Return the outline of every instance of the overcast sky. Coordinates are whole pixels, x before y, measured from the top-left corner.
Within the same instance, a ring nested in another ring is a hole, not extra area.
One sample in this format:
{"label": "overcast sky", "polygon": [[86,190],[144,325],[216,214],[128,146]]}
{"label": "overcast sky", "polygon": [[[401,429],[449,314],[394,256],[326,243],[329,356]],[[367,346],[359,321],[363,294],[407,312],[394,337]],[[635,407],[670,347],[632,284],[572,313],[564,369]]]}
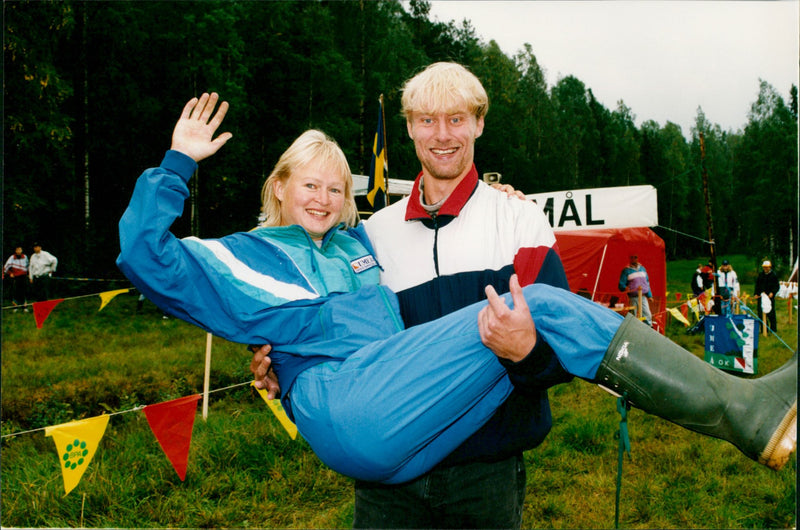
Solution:
{"label": "overcast sky", "polygon": [[511,56],[528,43],[547,77],[548,86],[552,87],[561,77],[573,75],[582,81],[608,110],[615,110],[620,99],[633,111],[638,126],[650,118],[663,126],[668,120],[678,124],[687,138],[700,106],[709,121],[727,130],[737,131],[745,127],[750,106],[757,98],[760,79],[768,81],[787,101],[791,84],[798,85],[798,1],[752,2],[734,1],[524,1],[433,0],[430,18],[444,22],[470,20],[478,35],[483,41],[495,40],[506,55]]}

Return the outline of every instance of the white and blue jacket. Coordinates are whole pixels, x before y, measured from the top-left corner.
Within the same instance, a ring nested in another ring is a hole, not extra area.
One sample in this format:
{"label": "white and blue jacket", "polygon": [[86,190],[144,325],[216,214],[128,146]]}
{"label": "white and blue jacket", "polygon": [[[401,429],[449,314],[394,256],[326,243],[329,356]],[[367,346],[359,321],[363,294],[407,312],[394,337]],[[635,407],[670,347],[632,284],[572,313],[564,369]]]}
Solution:
{"label": "white and blue jacket", "polygon": [[[397,294],[406,328],[428,322],[485,299],[485,285],[492,285],[498,293],[507,293],[510,276],[517,274],[522,285],[541,283],[568,290],[568,285],[553,231],[541,209],[536,203],[512,198],[480,181],[475,165],[446,200],[434,218],[420,204],[420,172],[413,186],[411,195],[377,212],[364,223],[381,268],[381,282]],[[519,363],[501,362],[506,368],[515,390],[486,425],[468,439],[445,460],[445,465],[474,461],[496,461],[539,445],[549,432],[552,422],[546,387],[572,379],[561,366],[549,345],[540,340],[535,350]],[[431,348],[431,357],[446,356],[448,352]]]}

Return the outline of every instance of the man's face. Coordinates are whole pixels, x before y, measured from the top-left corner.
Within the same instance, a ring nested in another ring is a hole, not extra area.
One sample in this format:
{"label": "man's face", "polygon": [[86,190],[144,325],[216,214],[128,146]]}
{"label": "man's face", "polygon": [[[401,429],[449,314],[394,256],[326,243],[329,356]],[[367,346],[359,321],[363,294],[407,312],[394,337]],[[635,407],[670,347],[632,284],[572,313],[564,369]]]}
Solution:
{"label": "man's face", "polygon": [[38,253],[42,250],[41,246],[37,246],[39,245],[33,247],[34,253]]}
{"label": "man's face", "polygon": [[483,118],[478,119],[463,106],[455,111],[430,113],[412,112],[407,122],[408,133],[414,142],[416,152],[424,173],[435,179],[451,180],[463,177],[472,166],[474,158],[474,142],[482,133],[484,122]]}
{"label": "man's face", "polygon": [[17,256],[21,256],[23,253],[23,251],[21,247],[16,247],[15,250],[15,255]]}
{"label": "man's face", "polygon": [[630,256],[630,265],[635,266],[639,265],[638,264],[638,256]]}

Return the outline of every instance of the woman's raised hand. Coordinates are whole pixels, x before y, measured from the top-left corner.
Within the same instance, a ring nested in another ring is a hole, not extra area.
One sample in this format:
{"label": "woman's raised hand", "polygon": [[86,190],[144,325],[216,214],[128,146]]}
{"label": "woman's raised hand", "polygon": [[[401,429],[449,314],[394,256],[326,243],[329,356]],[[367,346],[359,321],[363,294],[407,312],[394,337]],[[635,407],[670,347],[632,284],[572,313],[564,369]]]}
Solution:
{"label": "woman's raised hand", "polygon": [[181,152],[198,162],[216,153],[233,135],[229,132],[224,132],[214,139],[213,136],[223,120],[229,107],[228,103],[223,100],[214,114],[214,109],[219,98],[218,93],[204,93],[198,98],[193,98],[186,104],[173,132],[171,149]]}

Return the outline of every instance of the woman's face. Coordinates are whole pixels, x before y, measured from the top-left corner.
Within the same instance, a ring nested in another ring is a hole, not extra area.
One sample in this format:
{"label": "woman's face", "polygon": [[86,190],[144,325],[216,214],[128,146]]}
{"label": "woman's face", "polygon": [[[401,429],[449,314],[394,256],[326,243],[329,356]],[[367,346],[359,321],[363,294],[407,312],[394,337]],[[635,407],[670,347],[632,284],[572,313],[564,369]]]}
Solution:
{"label": "woman's face", "polygon": [[276,181],[274,185],[274,193],[281,203],[281,226],[296,225],[302,225],[315,241],[321,239],[328,230],[339,223],[345,200],[345,181],[342,175],[330,169],[312,163],[295,169],[285,181]]}

